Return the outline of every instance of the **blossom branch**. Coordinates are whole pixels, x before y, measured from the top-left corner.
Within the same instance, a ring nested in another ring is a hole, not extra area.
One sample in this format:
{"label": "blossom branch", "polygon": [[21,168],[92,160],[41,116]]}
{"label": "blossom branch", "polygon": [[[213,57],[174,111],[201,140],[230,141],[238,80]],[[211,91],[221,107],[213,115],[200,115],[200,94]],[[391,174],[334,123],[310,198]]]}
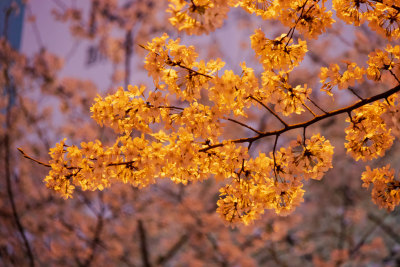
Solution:
{"label": "blossom branch", "polygon": [[[303,122],[295,124],[288,125],[281,129],[272,131],[268,131],[258,135],[252,137],[230,140],[230,142],[236,143],[240,143],[253,142],[259,139],[269,136],[279,135],[291,130],[306,127],[316,123],[327,118],[350,112],[367,104],[372,103],[381,99],[384,99],[400,91],[400,85],[397,86],[387,91],[359,101],[349,106],[331,111],[321,115],[319,115],[310,120]],[[218,143],[198,150],[201,152],[205,152],[209,150],[214,148],[223,146],[223,143]]]}

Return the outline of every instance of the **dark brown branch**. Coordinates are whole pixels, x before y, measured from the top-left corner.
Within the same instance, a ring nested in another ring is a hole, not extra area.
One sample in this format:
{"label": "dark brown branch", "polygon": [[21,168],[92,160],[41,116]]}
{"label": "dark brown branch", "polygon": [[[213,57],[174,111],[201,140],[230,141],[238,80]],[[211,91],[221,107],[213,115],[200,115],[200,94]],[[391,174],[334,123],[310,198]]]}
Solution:
{"label": "dark brown branch", "polygon": [[[359,101],[349,106],[328,112],[324,114],[317,116],[310,120],[303,122],[295,124],[289,125],[285,127],[278,130],[265,132],[261,134],[252,137],[230,140],[230,142],[236,143],[240,143],[253,142],[257,140],[268,136],[279,135],[286,132],[291,130],[309,126],[320,121],[330,117],[336,116],[344,113],[348,113],[367,104],[372,103],[381,99],[384,99],[400,91],[400,85],[397,86],[387,91],[382,93]],[[223,143],[218,143],[198,150],[201,152],[205,152],[209,150],[214,148],[223,146]]]}
{"label": "dark brown branch", "polygon": [[51,165],[40,161],[33,158],[27,155],[21,148],[17,148],[18,150],[23,156],[24,157],[33,161],[37,163],[46,167],[51,167]]}
{"label": "dark brown branch", "polygon": [[172,258],[187,241],[188,240],[188,236],[187,234],[183,234],[179,239],[166,253],[165,255],[162,255],[158,257],[157,261],[157,265],[164,266],[167,261]]}
{"label": "dark brown branch", "polygon": [[308,100],[316,107],[324,113],[328,113],[326,111],[322,109],[319,105],[314,102],[311,98],[307,97]]}
{"label": "dark brown branch", "polygon": [[398,244],[400,244],[400,235],[394,231],[393,230],[393,229],[385,224],[384,225],[383,219],[380,218],[371,213],[368,214],[368,219],[369,219],[379,226],[384,232]]}
{"label": "dark brown branch", "polygon": [[363,100],[363,99],[355,90],[355,89],[349,86],[348,89],[351,93],[352,93],[358,98],[361,100]]}
{"label": "dark brown branch", "polygon": [[220,251],[219,245],[217,241],[211,234],[212,233],[208,233],[205,235],[207,239],[210,243],[214,251],[217,252],[221,259],[217,258],[217,261],[219,261],[221,267],[225,267],[229,266],[229,262],[226,258]]}
{"label": "dark brown branch", "polygon": [[130,83],[130,79],[131,67],[130,68],[131,63],[131,59],[133,52],[133,46],[132,48],[133,42],[133,36],[132,29],[131,29],[126,32],[125,41],[125,88],[127,88],[129,83]]}
{"label": "dark brown branch", "polygon": [[317,116],[304,102],[302,105],[315,117]]}
{"label": "dark brown branch", "polygon": [[109,166],[115,166],[126,165],[130,165],[136,162],[134,161],[127,161],[129,162],[124,162],[110,163],[106,165]]}
{"label": "dark brown branch", "polygon": [[273,150],[273,156],[274,166],[274,170],[275,182],[277,182],[277,176],[276,167],[277,169],[276,160],[275,153],[276,151],[277,143],[279,136],[279,134],[277,134],[275,138]]}
{"label": "dark brown branch", "polygon": [[198,75],[200,75],[206,77],[210,79],[214,78],[213,77],[207,74],[199,72],[184,65],[183,66],[181,62],[172,61],[168,56],[168,58],[169,62],[165,62],[169,65],[172,66],[178,66],[189,71],[189,72],[193,72],[197,74]]}
{"label": "dark brown branch", "polygon": [[[364,245],[369,236],[373,233],[378,226],[378,224],[376,224],[368,230],[354,247],[354,248],[351,249],[349,253],[350,255],[351,256],[352,256],[358,252],[360,248]],[[386,214],[381,222],[383,222],[383,220],[390,214]],[[368,218],[370,215],[371,214],[368,214]]]}
{"label": "dark brown branch", "polygon": [[291,27],[287,35],[285,35],[289,37],[289,38],[286,44],[285,43],[285,48],[289,43],[290,41],[293,37],[293,35],[298,24],[303,17],[303,15],[306,15],[314,6],[315,5],[311,5],[304,13],[305,8],[307,4],[308,0],[306,0],[301,8],[301,11],[299,17],[297,18],[293,27]]}
{"label": "dark brown branch", "polygon": [[9,65],[6,63],[4,67],[3,74],[4,78],[6,82],[5,87],[7,94],[7,104],[5,113],[6,121],[6,125],[4,140],[4,148],[5,152],[4,159],[4,166],[6,183],[7,193],[11,206],[14,221],[21,236],[24,244],[29,262],[29,266],[34,267],[35,263],[33,253],[28,240],[25,233],[25,230],[20,220],[15,201],[14,193],[12,188],[11,173],[11,164],[10,160],[12,156],[12,153],[10,149],[11,145],[10,135],[10,131],[12,128],[12,116],[11,111],[13,103],[12,100],[15,90],[11,81],[8,71]]}
{"label": "dark brown branch", "polygon": [[[266,248],[276,265],[275,266],[287,267],[288,265],[287,263],[283,261],[279,258],[279,254],[276,250],[273,243],[271,241],[271,245],[266,247]],[[265,257],[261,258],[259,263],[263,265],[267,262],[269,258],[268,256],[263,256]]]}
{"label": "dark brown branch", "polygon": [[400,85],[400,81],[398,77],[394,74],[392,70],[389,70],[389,71],[391,74]]}
{"label": "dark brown branch", "polygon": [[255,132],[256,133],[260,134],[263,133],[253,128],[252,127],[238,121],[230,118],[227,118],[229,119],[225,119],[227,120],[238,124],[251,130]]}
{"label": "dark brown branch", "polygon": [[97,216],[97,223],[94,232],[93,238],[90,243],[90,253],[88,257],[84,262],[82,265],[83,266],[90,266],[94,259],[97,245],[100,243],[100,235],[103,228],[103,220],[104,220],[103,216],[104,210]]}
{"label": "dark brown branch", "polygon": [[[37,163],[46,167],[51,167],[51,165],[38,160],[31,157],[24,152],[21,148],[17,148],[18,150],[23,156],[24,157]],[[130,161],[126,162],[120,162],[110,163],[106,165],[108,166],[114,166],[127,165],[131,165],[136,162],[134,161]],[[67,167],[67,169],[82,169],[79,167],[75,167],[69,166],[71,167]],[[131,167],[137,170],[137,168],[133,166]]]}
{"label": "dark brown branch", "polygon": [[147,243],[146,231],[143,225],[142,219],[141,221],[139,218],[138,222],[138,226],[137,226],[139,234],[140,242],[141,255],[144,267],[151,267],[150,261],[149,258],[149,254],[148,250]]}
{"label": "dark brown branch", "polygon": [[[157,106],[157,107],[153,105],[152,105],[149,103],[147,103],[147,106],[150,107],[160,108],[161,110],[161,108],[170,109],[184,110],[184,108],[173,106]],[[132,109],[130,108],[125,111],[126,112],[128,112]]]}
{"label": "dark brown branch", "polygon": [[280,118],[280,116],[276,114],[273,110],[266,105],[260,100],[259,100],[252,96],[249,97],[254,100],[264,107],[266,109],[274,116],[284,125],[285,125],[285,128],[288,127],[288,124]]}

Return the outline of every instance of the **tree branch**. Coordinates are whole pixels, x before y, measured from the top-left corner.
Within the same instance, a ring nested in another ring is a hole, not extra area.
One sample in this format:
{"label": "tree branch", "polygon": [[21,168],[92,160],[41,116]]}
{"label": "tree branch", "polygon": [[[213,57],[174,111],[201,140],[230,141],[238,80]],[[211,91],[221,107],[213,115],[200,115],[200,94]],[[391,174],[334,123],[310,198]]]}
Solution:
{"label": "tree branch", "polygon": [[172,258],[178,251],[187,241],[188,240],[188,236],[187,234],[183,234],[179,239],[164,255],[159,256],[156,262],[157,262],[157,265],[164,266],[168,260]]}
{"label": "tree branch", "polygon": [[90,243],[90,253],[89,255],[82,265],[83,266],[90,266],[90,265],[93,261],[95,256],[96,248],[98,244],[100,241],[100,235],[103,228],[103,215],[104,211],[102,211],[97,217],[97,223],[94,232],[93,238]]}
{"label": "tree branch", "polygon": [[141,219],[140,220],[139,218],[137,227],[138,229],[140,240],[141,258],[142,256],[143,266],[146,267],[151,267],[147,245],[146,231],[143,225],[143,223]]}
{"label": "tree branch", "polygon": [[[322,120],[345,113],[348,113],[367,104],[372,103],[378,100],[386,98],[400,91],[400,85],[397,86],[387,91],[382,93],[359,101],[349,106],[328,112],[324,114],[317,116],[310,120],[303,122],[295,124],[289,125],[285,127],[278,130],[265,132],[261,134],[252,137],[230,140],[230,142],[236,143],[240,143],[253,142],[257,140],[268,136],[279,135],[286,132],[291,130],[309,126]],[[205,152],[211,149],[223,146],[223,143],[216,143],[218,144],[210,145],[199,150],[199,152]]]}
{"label": "tree branch", "polygon": [[51,167],[51,165],[40,161],[33,158],[26,154],[21,148],[17,148],[18,150],[23,156],[24,157],[33,161],[37,163],[46,167]]}
{"label": "tree branch", "polygon": [[11,206],[13,217],[18,230],[22,238],[26,251],[29,262],[29,266],[34,267],[35,263],[33,253],[28,240],[25,234],[25,230],[20,220],[16,205],[15,200],[14,194],[12,189],[11,172],[11,164],[10,160],[12,156],[12,153],[10,149],[11,145],[10,131],[12,127],[12,116],[11,111],[13,104],[13,95],[15,95],[15,89],[11,80],[9,76],[9,65],[7,61],[4,67],[3,75],[6,82],[5,85],[5,90],[7,94],[7,104],[5,112],[6,121],[5,125],[4,146],[5,153],[4,158],[4,165],[7,193]]}
{"label": "tree branch", "polygon": [[363,98],[356,92],[354,88],[349,86],[348,89],[351,93],[352,93],[358,98],[361,100],[363,100]]}
{"label": "tree branch", "polygon": [[385,224],[384,223],[382,219],[381,219],[377,216],[371,213],[370,213],[367,215],[368,219],[369,219],[379,226],[384,232],[388,234],[388,236],[394,240],[397,244],[400,244],[400,235],[394,231],[393,230],[393,229]]}
{"label": "tree branch", "polygon": [[132,29],[130,29],[126,32],[125,41],[125,65],[125,82],[125,89],[127,88],[130,82],[130,78],[131,69],[130,64],[131,66],[131,59],[133,52],[133,46],[132,48],[133,42],[133,36]]}

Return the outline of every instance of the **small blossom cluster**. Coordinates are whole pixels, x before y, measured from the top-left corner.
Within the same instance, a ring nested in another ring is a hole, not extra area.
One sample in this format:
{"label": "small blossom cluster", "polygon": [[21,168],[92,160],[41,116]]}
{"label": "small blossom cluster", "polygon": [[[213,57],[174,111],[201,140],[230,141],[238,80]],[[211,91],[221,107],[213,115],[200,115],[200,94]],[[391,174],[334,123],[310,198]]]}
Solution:
{"label": "small blossom cluster", "polygon": [[311,93],[312,89],[305,84],[303,86],[299,85],[295,87],[291,86],[288,81],[289,74],[285,72],[281,72],[278,76],[273,72],[268,72],[266,71],[262,73],[262,83],[263,87],[256,91],[256,95],[262,100],[266,100],[263,102],[274,104],[275,111],[279,112],[286,116],[289,116],[294,113],[299,114],[304,111],[304,107],[308,97]]}
{"label": "small blossom cluster", "polygon": [[359,26],[365,22],[369,22],[369,27],[390,40],[400,38],[400,29],[398,25],[400,17],[398,1],[392,0],[375,1],[371,0],[358,1],[356,0],[333,0],[333,7],[336,11],[338,17],[347,23]]}
{"label": "small blossom cluster", "polygon": [[400,99],[398,94],[395,94],[388,98],[387,102],[382,103],[386,106],[386,110],[381,116],[388,128],[392,129],[391,133],[398,138],[400,138]]}
{"label": "small blossom cluster", "polygon": [[380,102],[378,101],[371,104],[365,105],[353,111],[355,114],[345,120],[351,124],[345,129],[347,143],[344,144],[347,149],[347,152],[356,160],[362,159],[364,161],[384,156],[386,150],[392,146],[394,138],[391,134],[391,129],[388,128],[381,116],[386,110],[385,106]]}
{"label": "small blossom cluster", "polygon": [[185,33],[190,35],[193,34],[198,35],[211,32],[218,28],[220,28],[227,17],[230,8],[229,4],[233,4],[233,0],[228,1],[222,0],[195,0],[191,1],[177,0],[169,0],[170,3],[167,12],[171,13],[171,17],[169,19],[170,23],[180,31],[185,31]]}
{"label": "small blossom cluster", "polygon": [[386,71],[392,72],[400,66],[400,46],[387,45],[384,50],[378,49],[368,55],[369,57],[366,68],[358,66],[355,62],[346,62],[346,70],[342,73],[340,72],[340,68],[338,64],[332,64],[328,67],[322,67],[319,74],[321,85],[322,83],[321,90],[327,93],[328,95],[333,96],[332,90],[336,85],[341,90],[355,85],[356,82],[360,84],[364,81],[364,76],[365,74],[367,79],[375,81],[380,81],[383,73]]}
{"label": "small blossom cluster", "polygon": [[149,52],[145,59],[145,63],[144,68],[148,71],[148,75],[154,80],[157,89],[166,90],[183,100],[190,101],[200,98],[200,92],[202,88],[207,88],[212,75],[222,68],[225,64],[220,60],[211,60],[206,63],[203,61],[196,61],[198,55],[192,45],[188,47],[180,44],[180,39],[175,40],[169,39],[167,34],[163,34],[163,36],[155,38],[144,47]]}
{"label": "small blossom cluster", "polygon": [[242,222],[247,225],[264,213],[265,209],[272,209],[279,215],[284,216],[290,214],[303,200],[304,193],[302,179],[313,179],[320,180],[325,173],[332,167],[333,146],[324,137],[317,134],[304,141],[301,137],[291,143],[290,148],[282,148],[278,151],[271,152],[269,158],[263,153],[259,153],[258,157],[244,161],[240,171],[236,172],[237,177],[220,190],[220,198],[217,203],[218,207],[217,211],[227,222]]}
{"label": "small blossom cluster", "polygon": [[369,54],[369,60],[367,61],[368,67],[366,71],[367,77],[372,80],[379,81],[381,78],[383,70],[392,71],[394,68],[399,66],[400,56],[400,46],[398,45],[394,46],[388,45],[387,46],[384,51],[377,49],[373,52]]}
{"label": "small blossom cluster", "polygon": [[263,1],[241,0],[236,4],[248,12],[260,16],[265,20],[270,19],[279,19],[283,25],[290,27],[296,27],[297,30],[307,38],[316,38],[321,34],[335,22],[332,18],[332,12],[327,10],[324,5],[327,0],[319,1],[313,1],[299,0],[291,1],[273,0]]}
{"label": "small blossom cluster", "polygon": [[[356,81],[359,83],[363,83],[363,75],[367,72],[363,67],[359,67],[356,63],[351,62],[346,64],[348,68],[341,75],[339,65],[335,64],[331,64],[328,68],[323,66],[320,71],[320,81],[322,85],[321,91],[325,91],[328,95],[333,96],[332,91],[333,87],[337,86],[341,90],[349,87],[350,86],[354,86]],[[331,81],[326,81],[329,79]]]}
{"label": "small blossom cluster", "polygon": [[363,182],[364,182],[362,186],[368,188],[371,184],[373,187],[371,194],[373,202],[381,208],[384,208],[389,211],[393,211],[395,207],[400,204],[400,182],[394,178],[394,170],[390,168],[390,164],[381,168],[377,168],[372,170],[369,166],[366,167],[366,171],[364,171],[361,178]]}
{"label": "small blossom cluster", "polygon": [[279,70],[291,70],[300,63],[303,59],[307,51],[307,46],[306,41],[299,39],[297,44],[293,44],[293,40],[286,34],[281,35],[281,36],[274,39],[274,40],[266,38],[264,33],[260,29],[256,29],[255,34],[251,36],[251,46],[259,58],[260,62],[263,66],[265,70],[270,70],[274,69]]}

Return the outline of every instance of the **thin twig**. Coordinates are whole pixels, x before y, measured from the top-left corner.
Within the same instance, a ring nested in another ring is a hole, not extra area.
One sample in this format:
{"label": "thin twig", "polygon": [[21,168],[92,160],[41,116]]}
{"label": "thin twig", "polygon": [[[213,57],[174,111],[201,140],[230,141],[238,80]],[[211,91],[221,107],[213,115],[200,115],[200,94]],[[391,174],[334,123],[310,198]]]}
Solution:
{"label": "thin twig", "polygon": [[187,234],[183,234],[178,240],[164,255],[159,256],[156,262],[157,262],[157,265],[162,266],[164,266],[168,260],[172,258],[187,241],[189,237]]}
{"label": "thin twig", "polygon": [[391,74],[396,80],[400,85],[400,81],[398,77],[394,74],[392,70],[389,70],[389,71]]}
{"label": "thin twig", "polygon": [[277,143],[279,136],[279,134],[277,134],[275,138],[275,140],[273,148],[273,154],[274,168],[275,182],[277,182],[277,176],[276,167],[277,167],[276,163],[276,159],[275,155]]}
{"label": "thin twig", "polygon": [[37,163],[46,167],[51,167],[51,165],[40,161],[33,158],[27,155],[21,148],[17,148],[20,153],[26,158],[31,160]]}
{"label": "thin twig", "polygon": [[315,118],[317,116],[306,104],[302,103],[302,104]]}
{"label": "thin twig", "polygon": [[125,91],[128,86],[130,82],[131,66],[131,60],[133,52],[133,46],[132,48],[133,42],[133,34],[132,29],[131,29],[126,32],[125,41]]}
{"label": "thin twig", "polygon": [[329,112],[327,112],[323,109],[310,98],[308,96],[307,98],[313,105],[326,114],[327,113]]}
{"label": "thin twig", "polygon": [[[39,29],[37,25],[36,21],[35,19],[32,23],[33,32],[37,42],[40,48],[40,49],[44,48],[44,43],[40,33]],[[29,16],[33,16],[33,14],[31,8],[29,4],[27,4],[26,7],[29,14]]]}
{"label": "thin twig", "polygon": [[[356,245],[349,251],[349,255],[352,256],[354,256],[365,243],[368,238],[375,230],[378,226],[378,225],[375,221],[375,225],[370,228],[362,237]],[[382,221],[381,222],[388,216],[388,215],[389,214],[385,215]]]}
{"label": "thin twig", "polygon": [[363,100],[363,99],[355,90],[355,89],[349,86],[348,89],[348,90],[354,94],[355,96],[361,100]]}
{"label": "thin twig", "polygon": [[227,120],[233,122],[249,129],[255,132],[256,133],[260,134],[263,133],[253,128],[252,127],[245,124],[234,119],[229,118],[225,120]]}
{"label": "thin twig", "polygon": [[282,123],[285,127],[285,128],[288,127],[288,124],[280,118],[280,116],[278,115],[271,109],[260,100],[259,100],[252,96],[249,96],[249,97],[257,102],[261,105],[266,109]]}
{"label": "thin twig", "polygon": [[369,213],[367,217],[377,225],[391,238],[398,244],[400,244],[400,236],[397,232],[393,231],[392,227],[387,226],[383,221],[385,218],[382,219],[375,215],[371,213]]}

